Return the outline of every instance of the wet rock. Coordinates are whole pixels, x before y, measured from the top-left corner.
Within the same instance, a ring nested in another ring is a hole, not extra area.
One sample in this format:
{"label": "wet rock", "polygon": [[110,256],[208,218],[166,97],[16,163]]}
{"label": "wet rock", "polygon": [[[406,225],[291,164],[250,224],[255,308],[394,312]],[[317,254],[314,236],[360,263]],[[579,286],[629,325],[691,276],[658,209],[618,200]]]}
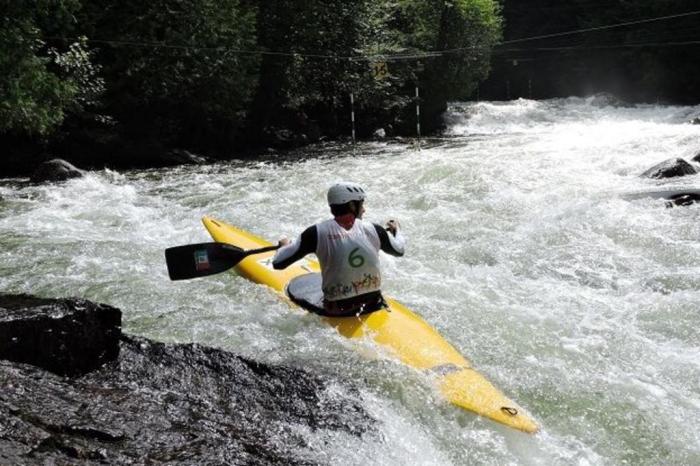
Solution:
{"label": "wet rock", "polygon": [[689,121],[690,124],[696,125],[700,125],[700,117],[697,117],[690,120]]}
{"label": "wet rock", "polygon": [[[375,433],[375,422],[362,408],[355,389],[340,382],[294,368],[262,364],[224,351],[193,344],[180,345],[157,343],[145,339],[121,335],[118,358],[83,376],[66,378],[30,365],[0,360],[0,464],[69,464],[97,462],[109,464],[226,464],[234,465],[317,464],[323,455],[316,451],[319,437],[337,441],[344,435],[358,436]],[[23,308],[29,296],[17,297]]]}
{"label": "wet rock", "polygon": [[320,139],[320,129],[311,127],[305,128],[310,130],[309,134],[305,133],[300,130],[296,132],[289,128],[267,127],[263,131],[263,137],[269,142],[273,148],[280,150],[287,150],[296,148],[307,144],[312,141]]}
{"label": "wet rock", "polygon": [[696,163],[700,163],[700,152],[694,156],[691,160]]}
{"label": "wet rock", "polygon": [[105,305],[100,305],[77,299],[50,300],[37,298],[25,295],[0,295],[0,359],[31,364],[60,375],[73,376],[83,374],[97,368],[118,356],[121,319],[121,313],[118,309]]}
{"label": "wet rock", "polygon": [[651,168],[640,175],[642,177],[658,179],[676,177],[695,174],[697,173],[696,169],[688,162],[681,158],[674,158],[665,161]]}
{"label": "wet rock", "polygon": [[382,139],[386,138],[386,131],[382,128],[378,128],[380,129],[375,130],[373,134],[373,137],[376,139]]}
{"label": "wet rock", "polygon": [[53,159],[48,161],[41,163],[32,174],[30,178],[31,182],[63,181],[70,179],[84,176],[84,172],[68,162],[61,159]]}
{"label": "wet rock", "polygon": [[666,203],[668,207],[672,207],[675,205],[688,205],[699,200],[700,198],[700,189],[685,189],[681,190],[675,189],[670,190],[652,191],[645,191],[626,194],[622,196],[624,198],[628,200],[636,200],[649,198],[670,201]]}
{"label": "wet rock", "polygon": [[291,130],[287,129],[272,129],[269,134],[272,140],[273,146],[280,148],[287,148],[294,147],[298,144],[294,134]]}
{"label": "wet rock", "polygon": [[700,193],[682,193],[669,197],[669,202],[666,203],[666,206],[670,208],[674,206],[687,206],[691,205],[695,203],[700,203]]}
{"label": "wet rock", "polygon": [[162,154],[157,162],[161,166],[193,165],[199,165],[207,163],[207,159],[206,158],[192,153],[186,150],[180,149],[176,149]]}

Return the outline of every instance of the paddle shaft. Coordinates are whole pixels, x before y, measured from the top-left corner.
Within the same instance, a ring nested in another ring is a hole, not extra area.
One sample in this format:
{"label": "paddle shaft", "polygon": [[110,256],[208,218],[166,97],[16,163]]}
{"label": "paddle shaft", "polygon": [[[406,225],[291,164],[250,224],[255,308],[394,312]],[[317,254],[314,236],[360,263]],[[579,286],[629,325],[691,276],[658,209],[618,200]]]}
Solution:
{"label": "paddle shaft", "polygon": [[244,254],[241,260],[247,256],[262,253],[271,251],[279,249],[281,247],[278,243],[278,245],[274,245],[256,249],[244,251]]}

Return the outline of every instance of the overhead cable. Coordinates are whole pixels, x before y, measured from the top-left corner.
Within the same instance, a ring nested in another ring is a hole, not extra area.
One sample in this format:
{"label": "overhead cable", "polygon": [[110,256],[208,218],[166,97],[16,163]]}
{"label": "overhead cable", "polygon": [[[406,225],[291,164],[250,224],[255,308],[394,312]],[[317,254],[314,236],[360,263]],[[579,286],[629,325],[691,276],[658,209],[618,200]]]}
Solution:
{"label": "overhead cable", "polygon": [[700,10],[690,12],[640,20],[625,22],[602,26],[581,29],[561,32],[510,40],[501,42],[499,45],[505,45],[549,38],[559,37],[597,31],[606,30],[634,25],[642,24],[672,19],[691,16],[700,14]]}
{"label": "overhead cable", "polygon": [[[476,45],[472,46],[422,52],[385,54],[347,55],[274,51],[234,49],[222,46],[214,47],[169,44],[161,42],[152,42],[121,40],[88,39],[88,42],[113,46],[158,48],[166,49],[183,50],[217,51],[243,55],[275,56],[332,60],[355,61],[390,61],[415,60],[439,57],[445,54],[454,54],[471,50],[486,49],[490,47]],[[498,52],[500,47],[523,42],[574,35],[590,32],[599,31],[673,19],[692,16],[700,14],[700,10],[689,12],[644,19],[588,28],[560,32],[503,41],[495,46],[494,52]],[[669,42],[643,45],[639,44],[622,44],[618,47],[636,47],[656,45],[660,46],[691,45],[697,43],[694,41],[687,41],[683,42]],[[531,51],[565,49],[569,47],[527,48]],[[77,38],[53,37],[47,39],[58,40],[78,40]],[[586,45],[585,48],[614,48],[617,46],[592,46]]]}
{"label": "overhead cable", "polygon": [[667,42],[655,42],[633,43],[610,45],[585,45],[565,46],[543,47],[515,48],[510,48],[497,51],[493,53],[498,54],[517,52],[557,51],[569,50],[610,49],[635,48],[656,47],[667,47],[693,45],[700,45],[700,40],[693,40],[689,41]]}

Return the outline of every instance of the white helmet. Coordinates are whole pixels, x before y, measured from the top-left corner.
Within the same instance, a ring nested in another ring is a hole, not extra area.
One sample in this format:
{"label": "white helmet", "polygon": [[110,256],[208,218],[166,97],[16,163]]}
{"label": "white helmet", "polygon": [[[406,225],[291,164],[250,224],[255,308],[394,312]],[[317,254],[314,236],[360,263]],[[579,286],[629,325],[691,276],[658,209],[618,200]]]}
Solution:
{"label": "white helmet", "polygon": [[329,189],[327,196],[329,206],[330,205],[341,205],[353,201],[365,201],[365,190],[358,184],[350,182],[338,182]]}

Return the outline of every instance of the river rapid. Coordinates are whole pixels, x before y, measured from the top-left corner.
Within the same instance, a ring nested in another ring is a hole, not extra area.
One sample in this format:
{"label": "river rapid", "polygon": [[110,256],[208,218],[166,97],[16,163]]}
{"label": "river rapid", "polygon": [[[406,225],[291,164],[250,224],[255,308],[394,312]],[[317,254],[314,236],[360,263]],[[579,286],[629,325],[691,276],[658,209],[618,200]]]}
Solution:
{"label": "river rapid", "polygon": [[[444,137],[425,140],[420,145],[397,143],[329,144],[306,148],[290,156],[256,161],[125,172],[101,171],[58,185],[30,185],[21,180],[0,180],[0,291],[53,297],[78,296],[122,308],[124,331],[167,342],[198,342],[268,362],[297,366],[356,383],[363,406],[379,421],[379,433],[362,437],[298,428],[308,443],[298,446],[311,462],[334,464],[504,465],[700,464],[700,205],[666,208],[663,200],[627,198],[627,194],[677,187],[700,188],[700,175],[661,181],[639,178],[641,172],[670,157],[692,158],[700,149],[700,127],[685,123],[700,114],[700,107],[642,106],[623,108],[593,106],[591,99],[455,104],[446,116],[448,129]],[[533,436],[519,433],[446,404],[433,389],[428,376],[400,364],[367,341],[348,341],[314,316],[295,310],[269,290],[228,273],[180,283],[168,280],[163,253],[165,247],[211,240],[199,220],[206,213],[272,240],[300,233],[306,226],[329,217],[324,195],[331,182],[345,179],[360,182],[369,193],[366,218],[378,222],[398,218],[409,241],[406,257],[383,256],[384,292],[419,313],[496,385],[541,422],[541,432]]]}

